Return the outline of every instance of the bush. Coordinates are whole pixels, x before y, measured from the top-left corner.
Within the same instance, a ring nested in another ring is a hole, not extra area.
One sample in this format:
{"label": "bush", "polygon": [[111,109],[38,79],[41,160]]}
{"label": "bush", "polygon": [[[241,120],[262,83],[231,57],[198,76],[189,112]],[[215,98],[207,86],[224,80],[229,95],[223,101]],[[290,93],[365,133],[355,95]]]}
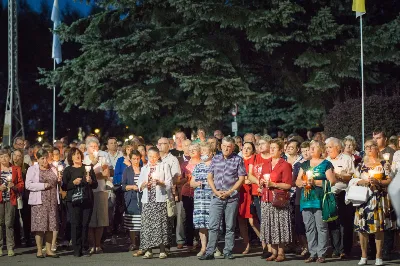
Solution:
{"label": "bush", "polygon": [[[398,116],[400,112],[400,97],[398,96],[388,97],[376,96],[373,96],[365,98],[365,139],[372,137],[372,133],[374,130],[379,128],[384,130],[388,137],[392,134],[397,134],[400,130],[400,120]],[[324,124],[325,131],[328,136],[332,136],[342,138],[348,135],[353,135],[356,139],[359,146],[361,142],[361,127],[362,123],[361,112],[361,99],[352,99],[341,103],[336,104],[325,117]]]}

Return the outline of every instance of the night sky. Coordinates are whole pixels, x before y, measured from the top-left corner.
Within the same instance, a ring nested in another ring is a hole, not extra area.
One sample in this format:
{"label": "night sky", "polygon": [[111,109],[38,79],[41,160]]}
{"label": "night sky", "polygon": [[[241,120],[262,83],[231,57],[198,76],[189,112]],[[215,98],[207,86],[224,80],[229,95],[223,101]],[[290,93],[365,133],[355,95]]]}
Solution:
{"label": "night sky", "polygon": [[[64,6],[65,8],[66,3],[69,2],[70,6],[79,10],[82,14],[83,15],[87,15],[89,12],[91,8],[90,6],[86,4],[86,0],[82,1],[82,4],[80,0],[75,1],[71,0],[59,0],[59,6],[61,10]],[[38,11],[40,10],[40,6],[41,0],[27,0],[27,2],[31,5],[33,9]],[[50,7],[54,6],[53,5],[54,0],[45,0],[49,3]],[[3,6],[7,6],[7,0],[2,0],[4,4],[3,5]]]}

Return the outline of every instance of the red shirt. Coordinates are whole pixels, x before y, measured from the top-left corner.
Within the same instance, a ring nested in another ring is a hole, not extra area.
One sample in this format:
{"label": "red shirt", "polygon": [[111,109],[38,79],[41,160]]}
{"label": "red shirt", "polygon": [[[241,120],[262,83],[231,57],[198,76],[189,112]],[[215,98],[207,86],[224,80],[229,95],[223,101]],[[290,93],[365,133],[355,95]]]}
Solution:
{"label": "red shirt", "polygon": [[[276,183],[284,183],[288,184],[292,186],[292,168],[290,164],[283,159],[281,157],[278,162],[272,170],[272,158],[271,158],[267,160],[267,162],[263,165],[262,170],[262,172],[261,177],[265,174],[270,173],[270,181]],[[271,202],[273,198],[273,194],[272,193],[273,189],[269,189],[265,187],[264,186],[262,193],[262,199],[260,199],[264,202]],[[281,190],[276,190],[279,191],[283,191]]]}
{"label": "red shirt", "polygon": [[[253,165],[253,168],[252,175],[259,179],[262,175],[261,174],[261,170],[264,164],[266,164],[269,159],[264,159],[261,154],[258,154],[253,157],[254,159],[252,163],[251,161],[250,165]],[[258,190],[259,186],[257,184],[253,184],[252,182],[252,194],[253,196],[257,196],[259,195]],[[258,174],[257,172],[258,170]],[[248,172],[248,169],[247,170]]]}

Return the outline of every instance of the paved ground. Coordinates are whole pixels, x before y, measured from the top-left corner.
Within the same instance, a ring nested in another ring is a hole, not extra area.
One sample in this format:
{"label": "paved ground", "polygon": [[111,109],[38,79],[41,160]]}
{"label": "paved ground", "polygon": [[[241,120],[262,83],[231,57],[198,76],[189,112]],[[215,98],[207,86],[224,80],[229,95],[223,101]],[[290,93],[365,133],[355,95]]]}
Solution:
{"label": "paved ground", "polygon": [[[144,265],[159,265],[190,266],[213,265],[217,266],[222,265],[246,265],[251,266],[271,264],[270,265],[278,264],[275,262],[270,262],[260,259],[261,250],[259,249],[247,255],[239,255],[243,249],[240,245],[240,241],[238,241],[235,260],[216,259],[213,261],[199,261],[196,257],[196,253],[189,253],[184,250],[178,251],[172,248],[170,257],[164,261],[157,258],[149,260],[145,260],[141,258],[133,258],[130,251],[128,253],[128,246],[123,244],[115,246],[106,246],[104,254],[93,255],[92,257],[87,257],[75,258],[70,251],[65,250],[57,253],[61,256],[59,259],[48,258],[42,259],[36,259],[36,248],[22,248],[16,249],[17,256],[11,258],[4,256],[0,258],[0,266],[29,265],[38,265],[42,266],[51,265],[103,265],[116,266],[133,265],[137,266]],[[356,266],[360,257],[354,257],[354,259],[347,261],[340,261],[333,259],[328,259],[327,265],[332,266]],[[301,259],[293,255],[288,255],[288,260],[278,265],[284,266],[292,266],[305,265]],[[384,263],[387,265],[400,265],[400,258],[398,255],[396,260]],[[374,261],[370,261],[368,265],[374,265]]]}

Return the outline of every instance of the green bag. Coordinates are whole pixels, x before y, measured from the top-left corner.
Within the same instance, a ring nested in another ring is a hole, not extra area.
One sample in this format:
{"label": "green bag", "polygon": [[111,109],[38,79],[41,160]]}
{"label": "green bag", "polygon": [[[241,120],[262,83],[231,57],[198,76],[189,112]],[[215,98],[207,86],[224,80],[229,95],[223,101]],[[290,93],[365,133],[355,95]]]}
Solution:
{"label": "green bag", "polygon": [[328,222],[335,221],[338,217],[337,205],[335,195],[331,190],[331,186],[329,181],[327,180],[323,180],[324,196],[323,195],[322,208],[322,217],[324,222]]}

